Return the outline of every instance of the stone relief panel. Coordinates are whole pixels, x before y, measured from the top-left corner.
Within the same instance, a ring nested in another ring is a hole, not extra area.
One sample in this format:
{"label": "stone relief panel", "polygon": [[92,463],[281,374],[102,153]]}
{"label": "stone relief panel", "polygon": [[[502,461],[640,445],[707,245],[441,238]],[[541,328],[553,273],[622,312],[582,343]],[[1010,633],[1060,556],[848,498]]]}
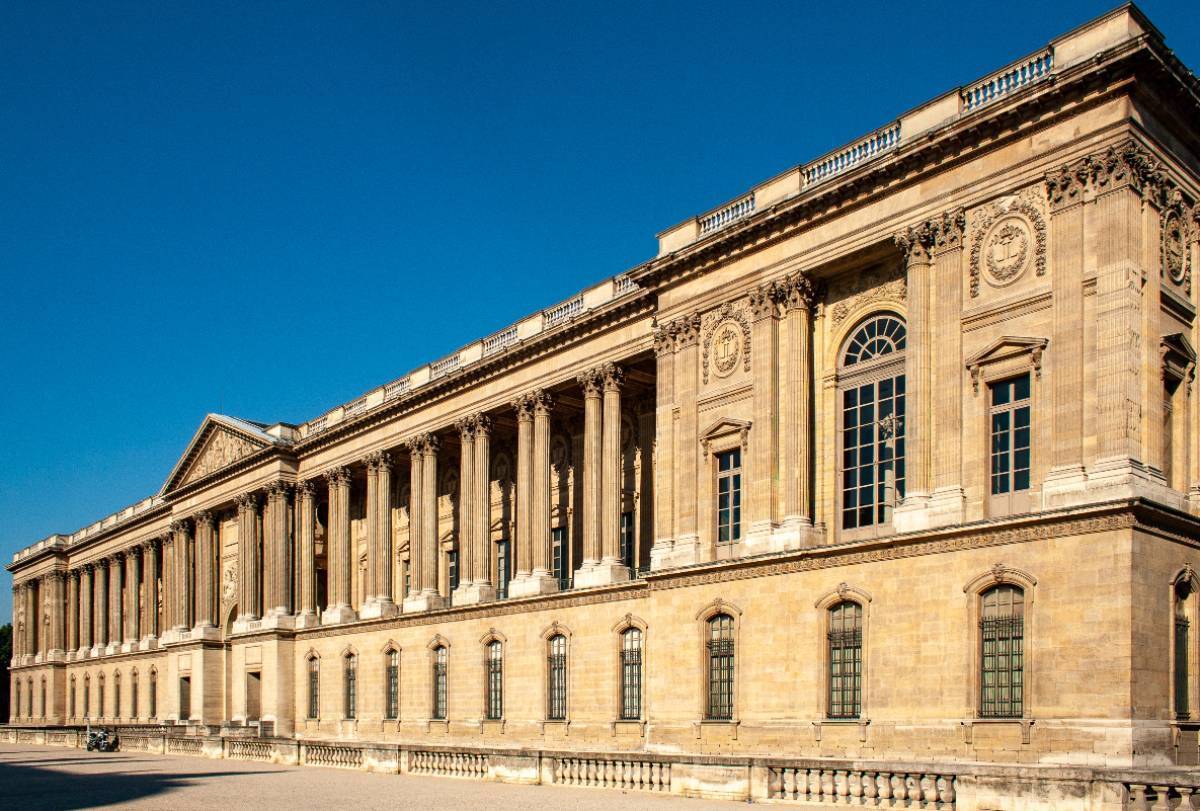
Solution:
{"label": "stone relief panel", "polygon": [[701,326],[703,338],[701,353],[702,380],[705,385],[711,381],[729,378],[739,371],[749,373],[751,366],[751,356],[750,347],[751,335],[747,301],[743,299],[736,302],[724,304],[703,316]]}
{"label": "stone relief panel", "polygon": [[216,429],[211,432],[198,453],[195,460],[181,479],[181,484],[187,484],[234,463],[257,450],[259,446],[244,438],[227,431]]}
{"label": "stone relief panel", "polygon": [[970,296],[977,299],[986,289],[1006,288],[1024,279],[1043,277],[1046,272],[1046,226],[1043,196],[1037,188],[1031,187],[1017,194],[1001,198],[971,211],[967,216],[970,249],[969,262]]}
{"label": "stone relief panel", "polygon": [[829,315],[832,327],[836,330],[853,313],[868,303],[903,303],[907,297],[907,284],[903,265],[899,261],[871,267],[861,272],[843,274],[830,282],[828,289]]}
{"label": "stone relief panel", "polygon": [[1179,191],[1175,189],[1170,195],[1161,219],[1161,277],[1189,297],[1191,292],[1191,258],[1190,244],[1194,238],[1188,225],[1192,218]]}

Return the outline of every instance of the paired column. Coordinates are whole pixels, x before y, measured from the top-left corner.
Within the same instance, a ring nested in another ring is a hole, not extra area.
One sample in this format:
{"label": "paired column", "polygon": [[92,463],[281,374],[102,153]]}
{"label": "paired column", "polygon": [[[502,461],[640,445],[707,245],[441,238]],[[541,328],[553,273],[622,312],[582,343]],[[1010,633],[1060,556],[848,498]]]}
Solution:
{"label": "paired column", "polygon": [[404,596],[403,611],[414,611],[421,610],[420,594],[423,590],[423,558],[422,527],[423,448],[425,435],[419,435],[409,439],[405,444],[409,454],[410,485],[409,490],[409,592]]}
{"label": "paired column", "polygon": [[457,546],[459,581],[458,587],[453,594],[454,604],[461,604],[479,601],[473,599],[472,586],[475,553],[474,500],[477,494],[474,485],[475,463],[474,443],[475,435],[475,416],[469,416],[456,421],[455,426],[459,433],[460,443],[460,467],[458,501],[458,529]]}
{"label": "paired column", "polygon": [[438,591],[438,574],[439,552],[437,540],[438,515],[437,510],[437,457],[439,442],[436,436],[426,433],[411,438],[406,443],[410,456],[410,557],[411,589],[404,602],[404,611],[423,611],[443,606],[445,601]]}
{"label": "paired column", "polygon": [[67,614],[66,637],[66,650],[72,652],[78,651],[79,645],[80,601],[80,579],[81,573],[79,569],[73,569],[67,573]]}
{"label": "paired column", "polygon": [[488,415],[480,414],[475,417],[474,444],[475,459],[472,504],[472,525],[474,533],[473,569],[470,575],[478,602],[495,599],[495,587],[491,575],[492,548],[491,539],[491,485],[490,437],[493,423]]}
{"label": "paired column", "polygon": [[675,523],[674,491],[675,477],[674,465],[665,460],[677,460],[680,455],[676,452],[675,437],[674,368],[675,362],[675,322],[669,322],[654,329],[654,350],[656,358],[656,385],[655,433],[658,463],[654,465],[654,537],[651,552],[651,566],[655,569],[669,565],[670,556],[674,545]]}
{"label": "paired column", "polygon": [[195,582],[195,627],[199,629],[215,627],[219,624],[218,543],[216,521],[211,512],[203,510],[192,516],[195,530],[195,555],[196,563],[194,576]]}
{"label": "paired column", "polygon": [[[509,584],[509,595],[514,597],[550,593],[558,590],[558,580],[552,570],[550,516],[550,451],[551,417],[555,400],[548,391],[538,389],[513,401],[518,419],[517,526],[518,549],[515,576]],[[490,536],[485,534],[484,546],[490,554]]]}
{"label": "paired column", "polygon": [[392,540],[392,486],[391,482],[392,462],[390,455],[385,452],[376,452],[367,457],[367,565],[365,591],[366,599],[361,612],[362,617],[394,616],[398,610],[392,596],[393,545]]}
{"label": "paired column", "polygon": [[344,467],[336,467],[325,473],[328,484],[329,499],[328,556],[328,579],[329,603],[322,615],[322,622],[327,625],[352,621],[358,617],[351,604],[352,558],[350,528],[350,489],[351,479],[349,470]]}
{"label": "paired column", "polygon": [[124,650],[132,650],[139,640],[139,571],[138,549],[134,547],[127,550],[125,557],[124,622],[123,645]]}
{"label": "paired column", "polygon": [[533,564],[533,538],[531,520],[533,425],[533,401],[527,394],[514,400],[512,404],[517,416],[517,459],[515,520],[516,524],[516,545],[513,563],[514,575],[510,583],[509,593],[513,596],[520,596],[525,582],[531,579]]}
{"label": "paired column", "polygon": [[932,261],[930,252],[934,241],[934,228],[927,222],[910,228],[895,238],[905,254],[907,271],[908,311],[907,315],[906,388],[906,415],[903,428],[905,441],[905,494],[901,504],[894,513],[893,524],[898,532],[926,529],[929,522],[928,509],[931,491],[930,468],[930,394],[931,380],[930,351],[930,280]]}
{"label": "paired column", "polygon": [[780,306],[786,295],[786,285],[777,281],[762,284],[750,292],[752,367],[754,376],[753,411],[748,464],[748,530],[745,540],[747,548],[761,550],[769,546],[772,531],[776,524],[777,507],[776,474],[778,434],[777,426],[779,333]]}
{"label": "paired column", "polygon": [[142,603],[143,618],[141,627],[143,638],[147,640],[157,638],[160,631],[159,600],[160,589],[159,570],[160,549],[159,542],[153,539],[145,542],[142,547],[143,559],[143,566],[144,596]]}
{"label": "paired column", "polygon": [[798,532],[800,546],[811,545],[815,539],[807,529],[813,527],[813,467],[812,416],[813,388],[812,313],[817,297],[816,285],[806,276],[798,273],[787,281],[785,326],[787,347],[786,394],[781,399],[783,430],[782,454],[786,462],[781,465],[783,484],[782,493],[784,524],[789,530]]}
{"label": "paired column", "polygon": [[259,553],[260,537],[259,500],[257,493],[245,493],[237,498],[239,561],[239,597],[238,622],[247,622],[261,618],[260,597],[260,557]]}
{"label": "paired column", "polygon": [[312,481],[301,481],[296,485],[295,510],[295,536],[299,573],[299,612],[296,623],[300,627],[308,627],[317,623],[315,552],[315,489]]}
{"label": "paired column", "polygon": [[584,557],[583,566],[576,575],[576,586],[592,586],[629,580],[629,570],[620,559],[619,548],[622,467],[620,434],[621,430],[621,403],[620,390],[624,380],[624,371],[615,363],[608,363],[580,375],[579,381],[584,393]]}
{"label": "paired column", "polygon": [[51,594],[49,651],[53,658],[62,658],[67,648],[66,643],[67,607],[67,573],[62,570],[56,570],[50,574]]}
{"label": "paired column", "polygon": [[177,520],[171,524],[171,532],[173,537],[171,558],[173,586],[165,595],[172,604],[170,630],[183,631],[192,628],[191,616],[192,592],[190,575],[194,568],[192,564],[192,531],[187,521]]}
{"label": "paired column", "polygon": [[83,565],[80,570],[79,619],[79,655],[84,657],[93,645],[93,627],[92,623],[94,568],[92,564],[88,563]]}
{"label": "paired column", "polygon": [[107,560],[96,561],[94,571],[95,577],[93,585],[94,604],[92,617],[94,630],[93,639],[93,653],[98,655],[108,643],[108,596],[109,566]]}
{"label": "paired column", "polygon": [[289,496],[290,484],[282,480],[270,483],[267,492],[267,509],[264,519],[264,567],[268,573],[264,616],[277,618],[290,617],[292,609],[292,586],[291,545],[289,535]]}

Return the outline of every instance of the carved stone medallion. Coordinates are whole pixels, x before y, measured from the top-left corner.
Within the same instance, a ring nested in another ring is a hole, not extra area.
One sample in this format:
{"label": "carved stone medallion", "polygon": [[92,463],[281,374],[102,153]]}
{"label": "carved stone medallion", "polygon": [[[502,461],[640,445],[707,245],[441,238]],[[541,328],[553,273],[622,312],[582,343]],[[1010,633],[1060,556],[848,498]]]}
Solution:
{"label": "carved stone medallion", "polygon": [[1038,278],[1046,272],[1046,225],[1036,193],[1028,189],[1018,195],[1002,199],[976,210],[967,218],[973,233],[969,260],[970,292],[971,297],[979,297],[981,279],[993,287],[1003,287],[1018,281],[1031,267]]}
{"label": "carved stone medallion", "polygon": [[1163,219],[1162,228],[1162,245],[1163,267],[1166,276],[1176,284],[1181,285],[1186,281],[1187,273],[1186,248],[1186,239],[1183,221],[1177,211],[1168,211]]}
{"label": "carved stone medallion", "polygon": [[997,285],[1005,285],[1019,277],[1028,265],[1031,240],[1026,223],[1019,217],[1008,217],[996,223],[986,241],[985,257],[990,280]]}
{"label": "carved stone medallion", "polygon": [[706,314],[703,319],[704,338],[702,353],[703,382],[708,383],[711,375],[722,378],[730,376],[740,365],[745,371],[750,371],[750,325],[745,310],[745,301],[736,304],[726,303],[716,310]]}
{"label": "carved stone medallion", "polygon": [[741,336],[739,330],[731,323],[726,322],[719,327],[714,337],[712,348],[713,372],[719,377],[726,377],[735,369],[740,355]]}

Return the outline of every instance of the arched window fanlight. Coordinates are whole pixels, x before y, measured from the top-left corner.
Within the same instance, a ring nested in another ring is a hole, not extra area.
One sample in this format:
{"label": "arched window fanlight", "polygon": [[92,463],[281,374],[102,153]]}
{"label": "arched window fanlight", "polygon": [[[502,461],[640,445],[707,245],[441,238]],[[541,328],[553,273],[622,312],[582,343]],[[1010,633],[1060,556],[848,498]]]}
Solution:
{"label": "arched window fanlight", "polygon": [[882,315],[871,319],[860,326],[847,343],[843,359],[843,366],[848,367],[893,353],[903,351],[906,347],[906,327],[903,321],[892,315]]}

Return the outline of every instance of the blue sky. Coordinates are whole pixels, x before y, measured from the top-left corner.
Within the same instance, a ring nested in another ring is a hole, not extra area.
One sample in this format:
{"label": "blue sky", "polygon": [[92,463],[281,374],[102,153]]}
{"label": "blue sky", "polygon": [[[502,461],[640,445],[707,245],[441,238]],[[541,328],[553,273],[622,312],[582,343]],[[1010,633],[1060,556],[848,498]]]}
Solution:
{"label": "blue sky", "polygon": [[[653,255],[655,233],[882,124],[910,107],[1012,61],[1112,6],[1098,2],[853,3],[831,12],[799,4],[679,3],[61,3],[9,2],[0,13],[0,224],[0,425],[0,558],[55,531],[70,532],[156,491],[205,413],[215,411],[257,420],[299,422]],[[1154,2],[1141,5],[1187,64],[1200,67],[1200,20],[1190,2]],[[10,617],[11,590],[0,588],[0,617]]]}

